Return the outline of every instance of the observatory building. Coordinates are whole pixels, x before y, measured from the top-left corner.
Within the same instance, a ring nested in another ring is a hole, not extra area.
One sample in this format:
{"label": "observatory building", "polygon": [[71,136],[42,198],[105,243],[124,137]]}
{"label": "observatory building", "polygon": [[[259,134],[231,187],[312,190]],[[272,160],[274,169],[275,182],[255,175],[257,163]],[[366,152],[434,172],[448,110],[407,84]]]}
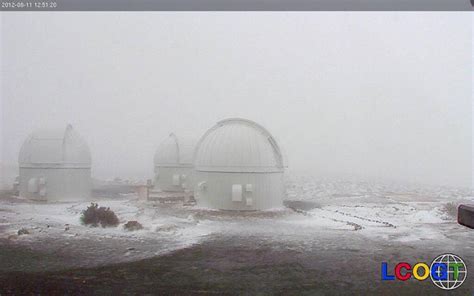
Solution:
{"label": "observatory building", "polygon": [[86,200],[90,198],[91,184],[91,158],[89,148],[87,144],[71,125],[68,125],[65,130],[39,130],[33,133],[26,139],[21,148],[19,156],[19,188],[20,196],[28,198],[49,201]]}
{"label": "observatory building", "polygon": [[194,157],[195,179],[195,197],[198,205],[215,209],[230,210],[262,210],[281,207],[285,193],[283,176],[284,166],[283,156],[280,147],[272,136],[265,128],[250,120],[234,118],[220,121],[203,135],[196,146]]}
{"label": "observatory building", "polygon": [[193,163],[192,158],[196,141],[189,137],[178,137],[172,132],[159,146],[154,157],[154,163],[155,179],[154,186],[156,190],[176,192],[180,192],[193,189]]}

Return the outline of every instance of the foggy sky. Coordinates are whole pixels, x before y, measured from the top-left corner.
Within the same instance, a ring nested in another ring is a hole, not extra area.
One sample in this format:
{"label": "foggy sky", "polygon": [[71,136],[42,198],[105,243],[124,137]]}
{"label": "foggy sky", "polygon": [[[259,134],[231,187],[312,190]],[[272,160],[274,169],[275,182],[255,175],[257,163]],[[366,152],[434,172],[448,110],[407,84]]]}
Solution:
{"label": "foggy sky", "polygon": [[364,178],[379,178],[442,185],[467,186],[471,183],[472,96],[472,17],[470,13],[323,13],[79,13],[2,13],[1,50],[2,88],[0,120],[0,146],[5,177],[9,167],[16,167],[19,150],[24,139],[36,128],[63,128],[70,122],[89,144],[93,159],[93,177],[151,178],[153,173],[153,155],[159,143],[171,132],[201,135],[216,122],[227,117],[242,117],[257,121],[273,133],[287,154],[290,172],[308,172],[320,176],[358,176]]}

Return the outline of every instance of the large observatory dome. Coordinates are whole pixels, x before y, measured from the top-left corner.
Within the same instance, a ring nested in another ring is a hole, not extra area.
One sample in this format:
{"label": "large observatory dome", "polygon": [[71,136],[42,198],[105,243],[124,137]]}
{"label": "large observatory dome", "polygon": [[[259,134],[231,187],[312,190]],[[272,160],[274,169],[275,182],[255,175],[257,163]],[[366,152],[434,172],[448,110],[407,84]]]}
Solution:
{"label": "large observatory dome", "polygon": [[257,123],[245,119],[233,118],[220,121],[212,128],[206,132],[197,145],[195,155],[195,169],[199,171],[230,172],[282,172],[284,168],[282,153],[276,141],[268,131]]}
{"label": "large observatory dome", "polygon": [[281,150],[274,138],[265,128],[250,120],[235,118],[231,118],[219,122],[202,136],[196,147],[194,158],[195,172],[195,196],[197,203],[201,206],[217,209],[228,210],[263,210],[281,207],[285,193],[283,175],[285,167]]}
{"label": "large observatory dome", "polygon": [[66,167],[91,167],[91,157],[89,148],[87,144],[71,125],[68,125],[65,130],[39,130],[34,132],[26,139],[21,148],[19,156],[19,163],[20,167],[40,167],[51,166],[55,167],[59,166]]}

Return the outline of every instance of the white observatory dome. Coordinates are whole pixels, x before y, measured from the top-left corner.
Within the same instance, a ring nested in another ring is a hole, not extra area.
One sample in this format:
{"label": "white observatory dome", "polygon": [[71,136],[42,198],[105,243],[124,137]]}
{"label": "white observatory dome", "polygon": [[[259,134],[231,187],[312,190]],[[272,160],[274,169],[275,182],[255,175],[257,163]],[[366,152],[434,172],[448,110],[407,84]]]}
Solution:
{"label": "white observatory dome", "polygon": [[20,196],[28,198],[49,201],[54,201],[89,200],[91,191],[91,156],[89,148],[87,144],[79,134],[73,129],[71,125],[67,125],[66,129],[58,130],[39,130],[29,135],[22,146],[19,155],[19,186]]}
{"label": "white observatory dome", "polygon": [[195,199],[200,206],[224,210],[263,210],[281,207],[285,193],[284,182],[284,170],[285,166],[281,149],[270,133],[265,128],[254,122],[246,119],[230,118],[219,122],[202,136],[196,147],[194,156],[195,174]]}
{"label": "white observatory dome", "polygon": [[195,168],[200,171],[231,172],[281,172],[284,170],[283,157],[280,149],[277,143],[269,132],[264,128],[258,124],[252,121],[244,119],[233,118],[220,121],[203,136],[197,145],[195,157]]}
{"label": "white observatory dome", "polygon": [[39,130],[34,132],[26,139],[21,148],[19,156],[19,163],[20,167],[46,167],[51,166],[55,167],[59,166],[74,167],[91,167],[91,157],[89,148],[87,144],[77,132],[73,129],[71,125],[68,125],[65,130]]}
{"label": "white observatory dome", "polygon": [[179,165],[188,166],[192,166],[192,159],[195,146],[194,147],[195,141],[189,137],[182,137],[178,138],[174,133],[172,133],[161,143],[156,151],[154,158],[154,162],[155,166],[174,166]]}

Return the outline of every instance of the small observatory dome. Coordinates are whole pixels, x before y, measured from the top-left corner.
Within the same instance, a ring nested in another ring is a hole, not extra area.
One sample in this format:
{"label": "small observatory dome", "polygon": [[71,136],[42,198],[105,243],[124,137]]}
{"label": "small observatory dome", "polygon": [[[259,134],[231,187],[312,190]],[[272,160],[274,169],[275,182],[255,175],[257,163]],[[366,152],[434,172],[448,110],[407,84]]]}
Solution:
{"label": "small observatory dome", "polygon": [[198,204],[208,207],[229,210],[260,210],[281,207],[285,193],[283,179],[284,167],[283,156],[279,146],[273,137],[265,128],[254,122],[246,119],[233,118],[221,121],[205,133],[196,146],[194,162],[196,175],[196,185],[195,194]]}
{"label": "small observatory dome", "polygon": [[28,198],[46,200],[82,200],[90,197],[91,181],[91,157],[89,148],[87,144],[71,125],[68,125],[65,130],[39,130],[34,132],[26,139],[21,148],[19,156],[20,179],[19,177],[20,195]]}
{"label": "small observatory dome", "polygon": [[188,136],[182,136],[178,138],[173,132],[159,145],[154,157],[155,177],[155,189],[166,191],[180,191],[193,188],[192,180],[193,174],[193,156],[196,140]]}

